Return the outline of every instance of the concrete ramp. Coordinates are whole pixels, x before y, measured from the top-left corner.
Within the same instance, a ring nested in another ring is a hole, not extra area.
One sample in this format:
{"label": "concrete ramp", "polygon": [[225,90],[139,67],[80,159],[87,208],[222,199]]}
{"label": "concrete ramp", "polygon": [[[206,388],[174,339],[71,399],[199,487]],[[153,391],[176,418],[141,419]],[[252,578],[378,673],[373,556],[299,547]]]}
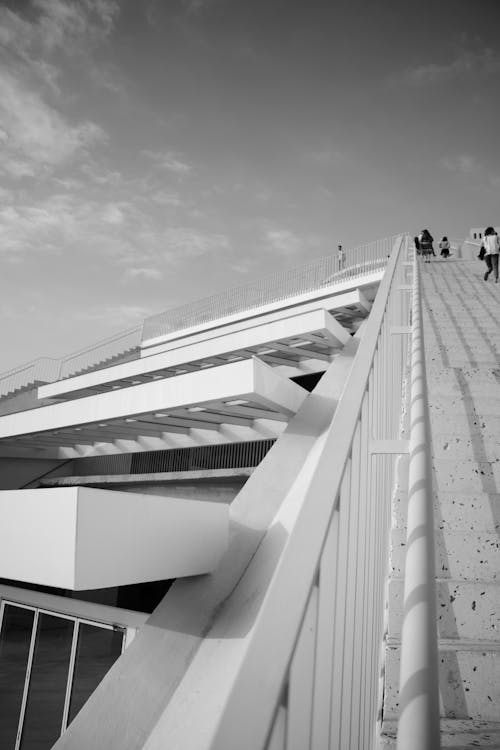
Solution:
{"label": "concrete ramp", "polygon": [[[424,329],[431,423],[435,506],[438,631],[439,635],[442,746],[457,749],[475,747],[500,748],[500,284],[483,281],[485,265],[478,261],[451,260],[422,265]],[[399,645],[402,617],[404,558],[406,531],[405,494],[396,495],[392,541],[389,624],[384,711],[385,748],[395,748],[398,706]]]}

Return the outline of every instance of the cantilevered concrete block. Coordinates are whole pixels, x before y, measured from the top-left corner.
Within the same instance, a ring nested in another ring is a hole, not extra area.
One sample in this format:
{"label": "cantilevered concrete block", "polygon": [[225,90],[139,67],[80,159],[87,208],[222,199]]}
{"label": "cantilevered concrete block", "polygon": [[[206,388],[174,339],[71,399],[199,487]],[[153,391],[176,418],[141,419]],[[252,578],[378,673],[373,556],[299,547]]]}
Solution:
{"label": "cantilevered concrete block", "polygon": [[215,569],[227,545],[228,531],[228,510],[225,504],[78,487],[0,491],[0,577],[20,581],[75,590],[92,589],[208,573]]}

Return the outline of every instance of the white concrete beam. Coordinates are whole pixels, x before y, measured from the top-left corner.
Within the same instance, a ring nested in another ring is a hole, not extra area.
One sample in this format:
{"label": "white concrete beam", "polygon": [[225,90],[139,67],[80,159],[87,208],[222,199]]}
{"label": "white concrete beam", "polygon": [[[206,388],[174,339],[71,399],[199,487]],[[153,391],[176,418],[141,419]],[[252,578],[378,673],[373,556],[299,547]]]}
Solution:
{"label": "white concrete beam", "polygon": [[225,504],[81,487],[57,488],[0,491],[0,577],[30,583],[76,590],[101,588],[208,573],[215,569],[228,544],[228,509]]}
{"label": "white concrete beam", "polygon": [[254,327],[230,332],[223,330],[212,332],[209,338],[201,341],[185,342],[182,346],[150,356],[70,378],[42,386],[38,390],[38,398],[59,397],[79,391],[98,388],[104,384],[109,387],[118,382],[130,388],[134,380],[148,374],[152,377],[157,373],[171,376],[180,371],[197,371],[204,361],[215,364],[224,364],[230,355],[255,346],[262,346],[276,340],[305,335],[309,332],[324,331],[329,334],[327,342],[322,338],[322,344],[328,343],[335,348],[342,347],[349,338],[349,334],[325,309],[316,309],[293,314],[287,311],[287,317],[276,320],[264,321],[254,321]]}
{"label": "white concrete beam", "polygon": [[[0,439],[55,430],[66,430],[70,427],[111,423],[115,420],[142,416],[163,411],[167,413],[174,412],[176,408],[209,407],[211,402],[224,402],[226,411],[230,414],[281,420],[295,413],[307,395],[306,391],[296,384],[283,378],[270,367],[255,358],[184,375],[134,386],[127,389],[89,396],[68,402],[53,404],[33,410],[0,416]],[[256,414],[250,414],[247,408],[238,409],[238,401],[250,401],[256,405]],[[123,427],[118,426],[115,432],[111,425],[110,433],[123,437]]]}

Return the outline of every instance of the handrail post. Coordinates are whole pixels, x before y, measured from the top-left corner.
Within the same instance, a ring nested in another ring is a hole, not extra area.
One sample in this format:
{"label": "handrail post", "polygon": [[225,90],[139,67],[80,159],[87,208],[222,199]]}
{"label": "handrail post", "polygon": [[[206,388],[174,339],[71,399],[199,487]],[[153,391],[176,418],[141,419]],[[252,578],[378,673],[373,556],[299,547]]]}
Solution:
{"label": "handrail post", "polygon": [[420,284],[420,269],[415,255],[412,315],[410,445],[407,533],[404,596],[404,614],[401,642],[401,654],[397,750],[437,750],[440,746],[439,684],[436,607],[434,527],[430,440]]}

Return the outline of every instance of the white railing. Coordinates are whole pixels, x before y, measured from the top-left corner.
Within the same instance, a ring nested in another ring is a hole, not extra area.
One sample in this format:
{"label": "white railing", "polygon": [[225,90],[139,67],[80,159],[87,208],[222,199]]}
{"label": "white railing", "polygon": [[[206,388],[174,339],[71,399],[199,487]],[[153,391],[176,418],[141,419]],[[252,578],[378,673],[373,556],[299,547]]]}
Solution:
{"label": "white railing", "polygon": [[[381,655],[386,625],[386,594],[391,506],[397,456],[408,449],[401,437],[401,413],[406,376],[410,314],[409,277],[413,266],[407,261],[410,245],[407,236],[397,239],[365,329],[348,380],[329,427],[316,444],[303,493],[293,523],[277,515],[275,523],[286,528],[287,538],[274,570],[213,735],[195,746],[212,750],[282,750],[375,748],[382,707]],[[251,565],[260,565],[258,549]]]}
{"label": "white railing", "polygon": [[433,507],[431,446],[425,362],[425,351],[422,314],[419,265],[415,258],[412,316],[410,447],[404,602],[404,617],[402,626],[399,701],[398,750],[437,750],[440,746],[439,705],[439,688],[436,604],[434,519]]}
{"label": "white railing", "polygon": [[38,384],[54,382],[84,372],[105,367],[106,360],[112,360],[125,352],[136,350],[129,358],[139,358],[139,349],[141,342],[173,331],[182,330],[233,314],[309,292],[383,268],[386,264],[395,238],[389,237],[347,251],[345,261],[340,263],[336,254],[318,259],[303,266],[274,274],[244,286],[231,289],[204,299],[176,307],[146,319],[140,325],[72,353],[61,359],[39,358],[0,375],[0,398],[10,395]]}
{"label": "white railing", "polygon": [[94,368],[102,368],[114,363],[115,359],[126,352],[131,352],[133,356],[138,357],[142,331],[142,325],[126,330],[58,359],[43,357],[14,368],[0,375],[0,398],[40,384],[54,382],[68,377],[82,371],[88,371]]}
{"label": "white railing", "polygon": [[201,325],[290,298],[365,274],[371,270],[378,270],[386,265],[395,237],[389,237],[345,251],[345,262],[339,261],[337,253],[311,261],[309,264],[275,273],[242,286],[229,289],[217,294],[170,309],[145,319],[143,333],[143,341],[154,339],[167,334]]}

